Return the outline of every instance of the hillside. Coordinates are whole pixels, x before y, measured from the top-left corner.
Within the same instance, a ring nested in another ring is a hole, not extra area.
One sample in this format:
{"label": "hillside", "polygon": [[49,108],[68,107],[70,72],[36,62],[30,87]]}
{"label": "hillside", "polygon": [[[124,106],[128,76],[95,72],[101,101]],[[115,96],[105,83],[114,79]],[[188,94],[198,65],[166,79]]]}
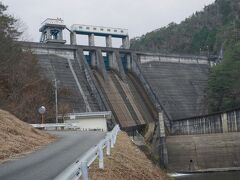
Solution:
{"label": "hillside", "polygon": [[205,7],[203,11],[194,13],[191,17],[187,18],[179,24],[171,23],[166,27],[160,28],[140,37],[131,40],[131,48],[137,50],[167,53],[185,54],[206,55],[214,55],[223,58],[223,62],[211,68],[211,73],[209,74],[207,91],[208,109],[210,113],[228,110],[233,108],[240,107],[240,86],[239,82],[240,70],[240,23],[240,0],[217,0],[212,4]]}
{"label": "hillside", "polygon": [[131,40],[131,48],[133,49],[156,52],[168,53],[191,54],[199,54],[199,53],[207,55],[208,54],[218,54],[225,41],[229,36],[233,36],[238,38],[238,28],[240,27],[240,23],[239,19],[240,15],[240,4],[239,0],[216,0],[213,4],[206,6],[203,11],[198,12],[194,13],[191,17],[187,18],[179,24],[174,23],[170,23],[167,27],[163,27],[159,29],[153,31],[142,36]]}
{"label": "hillside", "polygon": [[138,147],[133,144],[129,138],[126,133],[120,132],[118,135],[116,144],[112,150],[111,148],[111,156],[105,157],[104,161],[104,165],[105,169],[101,171],[98,167],[98,161],[95,161],[93,165],[90,166],[89,173],[89,179],[93,180],[97,179],[98,180],[109,180],[116,179],[133,180],[131,179],[140,180],[156,180],[154,179],[162,180],[166,179],[165,173],[158,167],[154,165]]}
{"label": "hillside", "polygon": [[17,155],[31,151],[39,147],[47,144],[53,141],[55,138],[45,133],[35,129],[30,125],[20,120],[8,112],[6,111],[0,110],[0,145],[1,143],[0,150],[0,162],[7,159],[11,158]]}
{"label": "hillside", "polygon": [[226,41],[226,45],[224,53],[224,58],[223,62],[217,65],[211,69],[211,72],[209,77],[208,86],[208,102],[209,112],[212,112],[223,111],[240,107],[240,51],[240,42],[232,39],[233,40],[230,40]]}

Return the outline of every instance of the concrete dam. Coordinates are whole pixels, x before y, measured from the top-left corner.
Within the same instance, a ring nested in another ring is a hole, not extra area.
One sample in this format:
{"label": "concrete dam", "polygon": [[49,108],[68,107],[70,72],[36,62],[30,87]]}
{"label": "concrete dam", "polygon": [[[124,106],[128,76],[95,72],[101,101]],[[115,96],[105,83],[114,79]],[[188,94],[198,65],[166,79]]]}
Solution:
{"label": "concrete dam", "polygon": [[[72,106],[71,112],[82,112],[111,110],[113,113],[115,121],[120,124],[123,129],[129,129],[146,125],[146,124],[155,122],[157,118],[157,112],[155,109],[154,105],[146,94],[146,92],[134,73],[127,69],[127,63],[124,67],[121,61],[125,57],[120,57],[120,53],[115,49],[88,48],[65,45],[45,44],[24,42],[23,45],[30,48],[36,56],[39,64],[42,69],[42,73],[51,80],[58,79],[60,87],[63,87],[70,91],[72,95],[69,98],[59,97],[60,101],[65,102],[70,102]],[[128,56],[132,53],[128,50],[124,50]],[[102,52],[108,52],[108,57],[102,55]],[[84,52],[88,52],[88,55],[84,55]],[[119,59],[115,58],[118,53]]]}
{"label": "concrete dam", "polygon": [[[129,45],[128,36],[125,30],[113,29],[105,29],[100,27],[76,25],[71,30],[71,45],[66,45],[61,36],[48,35],[51,31],[43,30],[41,43],[27,42],[20,42],[24,48],[29,49],[35,54],[44,76],[51,80],[58,79],[60,87],[67,89],[72,94],[68,98],[59,96],[60,102],[67,102],[71,104],[71,109],[69,113],[76,112],[112,111],[113,117],[108,123],[109,128],[118,123],[122,129],[130,134],[136,130],[141,131],[153,149],[153,153],[159,157],[160,165],[173,171],[185,172],[224,168],[235,168],[240,166],[240,144],[237,140],[240,135],[240,119],[239,110],[236,110],[209,115],[203,115],[208,113],[206,107],[206,92],[209,70],[211,67],[207,58],[199,56],[186,56],[139,52],[129,49]],[[76,45],[76,34],[82,33],[89,35],[89,46]],[[94,43],[94,35],[106,36],[106,47],[96,47]],[[123,42],[122,48],[112,48],[111,36],[121,38]],[[93,30],[98,29],[105,32],[97,33]],[[52,25],[47,27],[52,29]]]}

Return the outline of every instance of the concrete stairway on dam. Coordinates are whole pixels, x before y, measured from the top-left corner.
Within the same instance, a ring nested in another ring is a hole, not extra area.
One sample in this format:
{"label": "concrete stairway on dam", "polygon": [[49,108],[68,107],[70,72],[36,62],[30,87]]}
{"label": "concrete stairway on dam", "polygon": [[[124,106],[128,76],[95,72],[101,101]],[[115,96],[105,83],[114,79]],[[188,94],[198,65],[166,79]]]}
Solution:
{"label": "concrete stairway on dam", "polygon": [[169,136],[167,138],[168,160],[168,169],[175,171],[193,171],[206,169],[217,168],[240,167],[240,133],[217,133],[215,134],[189,135]]}
{"label": "concrete stairway on dam", "polygon": [[[144,101],[138,91],[132,87],[133,85],[129,85],[130,82],[129,83],[125,82],[122,80],[120,78],[116,73],[112,72],[108,72],[109,77],[108,80],[104,80],[100,73],[96,72],[94,74],[104,93],[107,98],[114,115],[117,121],[120,123],[121,127],[126,129],[137,126],[146,124],[149,122],[153,122],[154,118],[152,114],[147,110],[149,109],[144,109],[146,105],[144,107]],[[130,81],[131,80],[129,78],[128,81]]]}
{"label": "concrete stairway on dam", "polygon": [[204,98],[207,84],[209,67],[207,64],[185,64],[181,63],[159,62],[149,62],[140,65],[145,78],[149,83],[161,102],[171,119],[179,119],[199,115],[206,113],[204,102]]}
{"label": "concrete stairway on dam", "polygon": [[72,64],[74,71],[75,72],[79,82],[80,82],[82,88],[89,104],[91,108],[91,111],[95,112],[100,110],[99,107],[99,106],[96,100],[91,92],[91,90],[87,82],[86,76],[85,75],[84,68],[82,64],[80,64],[80,60],[78,63],[77,59],[76,59],[72,61]]}
{"label": "concrete stairway on dam", "polygon": [[[77,85],[76,81],[71,70],[67,59],[56,55],[50,54],[38,54],[37,57],[39,65],[42,67],[42,70],[45,76],[51,80],[55,79],[56,78],[59,82],[59,87],[67,89],[67,90],[70,94],[70,96],[66,97],[68,98],[60,96],[59,99],[59,103],[64,102],[69,103],[72,109],[72,112],[87,112],[86,105]],[[81,86],[86,94],[87,94],[86,87],[85,81],[83,79],[79,79]],[[80,70],[76,71],[76,75],[79,77],[82,73]],[[74,65],[73,66],[76,70],[75,60],[71,60],[71,61]]]}

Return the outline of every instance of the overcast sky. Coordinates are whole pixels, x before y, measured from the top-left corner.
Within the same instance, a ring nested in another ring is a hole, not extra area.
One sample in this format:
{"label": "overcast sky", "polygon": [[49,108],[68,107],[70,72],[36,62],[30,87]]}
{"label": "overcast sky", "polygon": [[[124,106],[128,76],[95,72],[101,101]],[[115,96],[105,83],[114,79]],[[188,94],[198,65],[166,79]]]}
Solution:
{"label": "overcast sky", "polygon": [[[1,0],[4,4],[9,6],[8,12],[23,21],[27,27],[29,36],[28,40],[35,41],[39,41],[40,37],[40,33],[38,32],[41,22],[48,18],[54,18],[58,17],[63,19],[66,25],[69,27],[73,24],[79,24],[96,25],[113,27],[128,28],[130,38],[142,35],[153,30],[164,26],[172,22],[178,23],[191,15],[196,11],[203,10],[204,6],[212,3],[216,0]],[[65,32],[65,38],[69,38],[67,32]],[[84,42],[87,39],[82,37]]]}

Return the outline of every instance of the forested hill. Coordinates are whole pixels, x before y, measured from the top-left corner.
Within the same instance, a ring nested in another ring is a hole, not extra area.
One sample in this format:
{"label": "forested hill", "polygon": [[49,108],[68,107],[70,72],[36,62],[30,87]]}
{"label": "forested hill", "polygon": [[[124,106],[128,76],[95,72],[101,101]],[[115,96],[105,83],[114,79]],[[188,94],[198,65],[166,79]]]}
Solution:
{"label": "forested hill", "polygon": [[192,54],[198,55],[199,53],[204,54],[210,53],[213,54],[218,54],[225,41],[230,36],[234,36],[238,39],[238,27],[240,27],[240,0],[216,0],[213,4],[206,6],[203,11],[194,13],[192,16],[186,19],[179,24],[171,23],[167,26],[153,31],[144,35],[139,38],[135,38],[131,40],[131,48],[138,50],[167,53]]}

